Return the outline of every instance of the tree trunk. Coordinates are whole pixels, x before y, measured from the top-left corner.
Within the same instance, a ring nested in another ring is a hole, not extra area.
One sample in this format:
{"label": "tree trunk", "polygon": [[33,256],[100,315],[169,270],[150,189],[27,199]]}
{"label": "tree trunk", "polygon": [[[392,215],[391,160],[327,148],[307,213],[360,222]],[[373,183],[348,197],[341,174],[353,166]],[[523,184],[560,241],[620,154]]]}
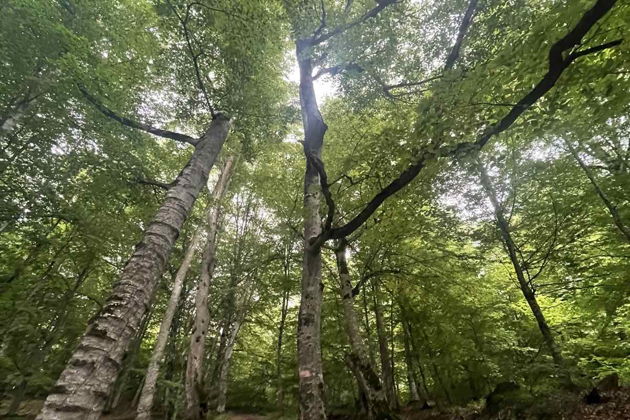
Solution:
{"label": "tree trunk", "polygon": [[284,278],[285,284],[283,285],[284,289],[282,295],[282,300],[276,352],[276,370],[277,392],[277,404],[281,414],[284,414],[284,390],[282,376],[282,350],[284,333],[286,320],[288,313],[288,307],[290,294],[289,283],[290,279],[289,278],[291,257],[290,248],[288,245],[285,249],[284,262],[283,266],[284,270]]}
{"label": "tree trunk", "polygon": [[361,290],[362,300],[362,306],[364,318],[364,326],[366,334],[367,343],[367,347],[369,355],[370,364],[373,366],[377,366],[376,361],[375,352],[372,343],[371,339],[372,335],[370,325],[368,305],[367,292],[366,288],[362,286]]}
{"label": "tree trunk", "polygon": [[208,232],[207,242],[204,252],[201,265],[201,272],[195,300],[195,318],[190,340],[190,345],[187,360],[185,384],[186,404],[186,418],[191,419],[205,418],[207,410],[207,401],[201,397],[201,392],[204,388],[203,380],[203,366],[205,343],[210,317],[208,305],[208,298],[210,283],[213,276],[216,259],[217,236],[221,211],[221,205],[232,171],[234,157],[229,157],[226,162],[212,194],[213,207],[211,213],[209,211],[207,224]]}
{"label": "tree trunk", "polygon": [[217,413],[223,413],[225,410],[227,391],[227,387],[229,367],[236,339],[241,326],[241,319],[237,319],[232,326],[226,345],[217,383],[218,390],[217,403],[217,407],[216,409]]}
{"label": "tree trunk", "polygon": [[9,114],[5,115],[0,118],[0,135],[7,135],[13,131],[19,122],[25,115],[29,108],[38,96],[31,97],[29,91],[26,96],[22,100],[18,101],[16,105],[13,110],[11,110]]}
{"label": "tree trunk", "polygon": [[383,315],[377,295],[379,290],[373,281],[374,303],[374,310],[375,316],[381,366],[381,372],[386,395],[391,409],[395,409],[397,397],[394,386],[394,382],[392,366],[390,354],[388,346],[388,341],[384,323]]}
{"label": "tree trunk", "polygon": [[126,354],[122,363],[122,372],[114,383],[114,391],[110,394],[108,399],[104,408],[104,413],[110,412],[116,409],[125,390],[128,381],[131,375],[131,371],[137,358],[140,348],[148,327],[152,315],[152,311],[148,311],[145,315],[140,328],[140,333],[136,336],[131,345],[131,349]]}
{"label": "tree trunk", "polygon": [[208,130],[197,144],[190,160],[169,190],[163,203],[122,272],[120,279],[103,309],[90,323],[86,332],[44,405],[38,417],[42,419],[65,418],[95,419],[99,417],[121,367],[121,361],[130,342],[137,333],[144,315],[151,305],[156,287],[161,277],[173,246],[198,194],[205,185],[210,171],[228,135],[230,121],[220,114],[213,121]]}
{"label": "tree trunk", "polygon": [[421,388],[421,396],[428,400],[430,395],[427,383],[426,376],[419,357],[420,351],[415,340],[411,324],[405,314],[406,312],[405,308],[401,306],[401,312],[403,315],[403,326],[407,335],[410,348],[410,353],[412,365],[414,366],[413,372],[416,373],[416,368],[420,375],[420,381],[414,375],[416,385],[420,382]]}
{"label": "tree trunk", "polygon": [[630,241],[630,228],[625,225],[616,207],[599,185],[593,173],[580,157],[578,153],[569,141],[565,139],[565,143],[571,154],[581,168],[582,169],[592,185],[595,191],[606,207],[612,218],[615,225],[629,243]]}
{"label": "tree trunk", "polygon": [[300,420],[320,420],[326,418],[324,398],[324,384],[321,355],[321,313],[322,295],[321,272],[321,246],[312,246],[311,241],[322,232],[319,210],[321,190],[318,171],[312,162],[313,158],[320,159],[324,135],[327,129],[318,108],[314,91],[312,74],[313,70],[312,60],[309,56],[311,45],[305,41],[297,41],[297,54],[300,71],[300,86],[299,90],[305,139],[303,145],[306,158],[306,167],[304,179],[304,198],[303,203],[304,213],[304,248],[300,307],[298,317],[298,367]]}
{"label": "tree trunk", "polygon": [[416,372],[413,356],[411,352],[410,339],[406,324],[403,319],[403,335],[404,345],[405,359],[407,371],[407,380],[408,384],[410,401],[420,401],[420,397],[415,377],[415,370]]}
{"label": "tree trunk", "polygon": [[512,264],[521,290],[537,322],[539,329],[557,367],[564,367],[564,361],[558,348],[547,322],[537,301],[534,291],[526,279],[517,254],[517,247],[512,237],[508,221],[505,218],[502,207],[499,203],[494,189],[483,165],[479,162],[478,166],[480,174],[481,184],[493,206],[498,227],[500,231],[502,239]]}
{"label": "tree trunk", "polygon": [[179,304],[182,287],[201,237],[199,230],[194,233],[174,280],[171,295],[161,323],[160,328],[154,349],[148,366],[137,409],[136,420],[142,420],[150,419],[157,381],[166,346],[168,340],[172,322],[176,311]]}
{"label": "tree trunk", "polygon": [[347,361],[353,372],[358,383],[366,411],[367,419],[381,419],[390,417],[390,411],[387,398],[381,382],[370,362],[367,349],[359,331],[357,317],[353,302],[353,290],[346,258],[347,243],[343,239],[335,251],[337,264],[341,285],[340,289],[344,314],[344,324],[350,345],[351,351],[347,356]]}

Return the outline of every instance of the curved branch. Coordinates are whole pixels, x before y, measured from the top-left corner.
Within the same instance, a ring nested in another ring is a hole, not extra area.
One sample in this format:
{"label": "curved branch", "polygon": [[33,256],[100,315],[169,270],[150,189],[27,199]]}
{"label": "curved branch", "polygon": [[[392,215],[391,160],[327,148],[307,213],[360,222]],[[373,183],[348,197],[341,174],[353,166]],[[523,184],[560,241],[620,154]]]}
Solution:
{"label": "curved branch", "polygon": [[167,130],[159,129],[146,124],[142,123],[120,116],[110,109],[105,106],[102,102],[88,92],[83,84],[79,83],[77,86],[86,99],[91,103],[102,113],[106,116],[126,126],[144,131],[160,137],[171,139],[176,141],[193,145],[196,145],[198,141],[197,139],[187,135]]}
{"label": "curved branch", "polygon": [[[579,53],[570,54],[564,59],[565,52],[580,44],[582,39],[586,34],[615,4],[617,0],[597,0],[594,6],[585,13],[571,31],[551,46],[549,54],[549,60],[548,71],[529,93],[524,96],[503,118],[488,128],[473,142],[462,142],[455,145],[442,147],[435,151],[435,144],[425,148],[420,152],[417,160],[405,170],[394,180],[373,197],[355,217],[343,226],[331,230],[327,235],[329,239],[336,239],[347,236],[360,227],[380,206],[386,199],[400,190],[412,181],[417,176],[427,163],[440,157],[467,155],[484,147],[492,137],[506,130],[528,109],[545,94],[552,89],[562,74],[575,59],[584,55]],[[601,51],[603,46],[584,50],[590,53]],[[608,48],[617,45],[622,41],[615,41],[604,45]]]}

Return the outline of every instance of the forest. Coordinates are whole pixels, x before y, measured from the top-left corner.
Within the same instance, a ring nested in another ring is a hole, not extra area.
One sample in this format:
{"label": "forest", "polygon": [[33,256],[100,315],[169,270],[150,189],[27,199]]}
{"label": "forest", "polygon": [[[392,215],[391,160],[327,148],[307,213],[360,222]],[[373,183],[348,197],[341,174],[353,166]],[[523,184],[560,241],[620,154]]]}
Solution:
{"label": "forest", "polygon": [[0,417],[17,419],[314,420],[335,419],[630,419],[630,1],[620,0],[0,0]]}

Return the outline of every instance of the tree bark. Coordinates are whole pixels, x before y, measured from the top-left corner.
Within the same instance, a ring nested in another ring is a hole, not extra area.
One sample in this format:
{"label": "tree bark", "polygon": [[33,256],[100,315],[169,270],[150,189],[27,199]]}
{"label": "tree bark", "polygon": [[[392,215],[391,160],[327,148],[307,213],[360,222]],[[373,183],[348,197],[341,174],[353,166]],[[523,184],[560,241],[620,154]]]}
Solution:
{"label": "tree bark", "polygon": [[152,302],[155,290],[165,268],[168,257],[183,225],[199,193],[206,183],[210,171],[227,137],[230,123],[227,117],[219,115],[213,121],[208,130],[196,145],[195,149],[188,163],[169,190],[163,203],[122,272],[120,279],[103,309],[90,323],[81,341],[46,401],[38,418],[43,419],[63,418],[68,419],[95,419],[99,417],[121,367],[121,361],[130,342],[137,333],[143,317]]}
{"label": "tree bark", "polygon": [[284,414],[284,390],[282,376],[282,350],[284,333],[287,315],[288,315],[288,308],[290,293],[289,284],[290,278],[289,278],[291,258],[291,252],[290,247],[288,244],[285,248],[283,265],[284,273],[284,282],[283,286],[281,310],[276,351],[276,370],[277,392],[277,404],[281,414]]}
{"label": "tree bark", "polygon": [[568,139],[564,141],[571,154],[581,168],[582,169],[592,185],[595,191],[602,201],[610,214],[615,225],[629,243],[630,241],[630,228],[625,225],[616,207],[605,193],[600,186],[591,170],[580,157],[578,153]]}
{"label": "tree bark", "polygon": [[180,301],[181,293],[184,281],[189,270],[193,258],[200,241],[201,236],[198,229],[194,234],[188,247],[175,277],[170,298],[160,326],[158,335],[147,370],[142,390],[140,394],[136,417],[137,420],[145,420],[151,418],[151,414],[157,381],[160,369],[174,316]]}
{"label": "tree bark", "polygon": [[556,365],[561,368],[564,366],[564,361],[547,322],[539,305],[533,289],[525,277],[517,252],[517,247],[512,237],[510,226],[503,213],[503,209],[498,200],[494,189],[484,166],[479,161],[478,166],[480,176],[481,184],[493,206],[496,220],[504,245],[512,264],[521,290],[536,320],[544,341],[549,350]]}
{"label": "tree bark", "polygon": [[350,277],[346,256],[347,243],[342,239],[335,252],[337,264],[341,285],[340,289],[344,314],[344,324],[351,350],[347,357],[347,361],[355,376],[361,392],[366,411],[367,419],[379,419],[390,418],[390,410],[386,394],[381,382],[370,361],[366,345],[359,332],[357,316],[353,303],[353,288]]}
{"label": "tree bark", "polygon": [[412,364],[414,367],[414,374],[416,371],[416,367],[420,375],[420,381],[414,376],[416,384],[420,383],[421,387],[421,391],[420,393],[425,399],[429,400],[430,394],[428,389],[426,376],[419,356],[420,350],[416,343],[411,324],[406,315],[406,309],[401,305],[401,312],[403,315],[403,326],[407,335],[410,348],[410,352]]}
{"label": "tree bark", "polygon": [[405,321],[403,319],[403,335],[404,345],[405,359],[407,371],[407,380],[408,384],[410,401],[420,401],[420,397],[415,377],[415,373],[416,369],[413,356],[411,350],[409,333],[408,332]]}
{"label": "tree bark", "polygon": [[324,398],[324,384],[321,355],[321,313],[322,295],[321,272],[321,246],[310,243],[322,232],[319,209],[321,192],[319,174],[311,159],[320,159],[324,135],[327,129],[319,110],[316,100],[313,84],[313,64],[309,56],[311,45],[308,41],[298,41],[296,54],[300,71],[300,86],[299,90],[305,139],[303,145],[306,158],[306,167],[304,179],[304,197],[303,201],[304,217],[304,248],[300,307],[298,317],[298,364],[300,420],[320,420],[326,418]]}
{"label": "tree bark", "polygon": [[229,335],[227,341],[219,373],[217,384],[218,390],[217,403],[217,407],[216,409],[217,413],[223,413],[225,409],[227,393],[227,385],[230,362],[238,333],[242,324],[242,319],[237,319],[233,324]]}
{"label": "tree bark", "polygon": [[373,288],[374,310],[376,322],[376,327],[378,340],[381,365],[381,372],[386,395],[391,409],[395,409],[397,397],[394,386],[394,382],[391,358],[388,346],[388,341],[384,323],[383,315],[377,295],[379,290],[373,281]]}
{"label": "tree bark", "polygon": [[207,401],[202,398],[200,391],[204,389],[203,378],[203,366],[205,343],[210,317],[208,305],[208,295],[216,261],[217,236],[221,212],[221,203],[225,194],[232,172],[235,157],[229,157],[226,162],[212,194],[213,205],[212,210],[208,215],[207,225],[208,231],[207,242],[204,252],[201,265],[201,272],[195,300],[195,318],[191,335],[190,344],[187,360],[185,384],[186,404],[186,418],[191,419],[205,418],[207,410]]}

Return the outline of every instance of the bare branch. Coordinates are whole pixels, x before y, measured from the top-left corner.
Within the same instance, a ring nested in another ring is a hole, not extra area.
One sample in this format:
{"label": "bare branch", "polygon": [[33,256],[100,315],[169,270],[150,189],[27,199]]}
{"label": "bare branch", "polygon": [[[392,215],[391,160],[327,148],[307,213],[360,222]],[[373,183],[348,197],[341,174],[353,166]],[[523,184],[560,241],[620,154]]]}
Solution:
{"label": "bare branch", "polygon": [[477,6],[478,0],[470,0],[466,11],[463,17],[454,46],[452,48],[450,53],[447,58],[444,69],[447,71],[452,69],[459,56],[462,44],[465,36],[472,22],[473,15]]}
{"label": "bare branch", "polygon": [[180,142],[195,145],[197,144],[198,140],[190,136],[183,134],[166,130],[155,128],[146,124],[142,123],[120,116],[113,111],[102,104],[103,103],[88,92],[83,84],[79,83],[77,85],[79,89],[89,102],[90,102],[102,113],[108,117],[126,126],[144,131],[160,137],[167,138]]}

